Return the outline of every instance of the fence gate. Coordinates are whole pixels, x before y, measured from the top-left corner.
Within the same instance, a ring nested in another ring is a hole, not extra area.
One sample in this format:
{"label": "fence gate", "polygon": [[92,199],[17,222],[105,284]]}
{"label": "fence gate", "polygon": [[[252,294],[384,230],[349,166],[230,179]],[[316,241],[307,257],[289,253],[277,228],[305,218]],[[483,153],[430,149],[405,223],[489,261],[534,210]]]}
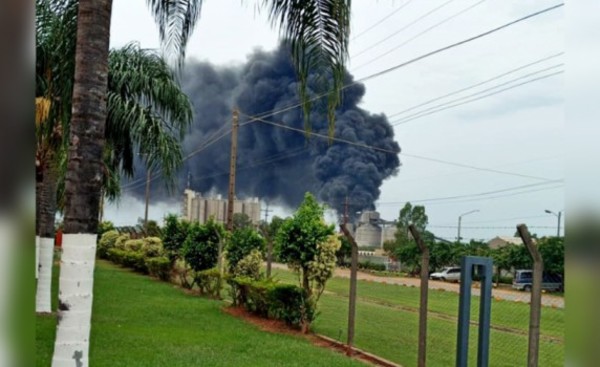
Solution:
{"label": "fence gate", "polygon": [[467,367],[468,359],[470,319],[471,299],[472,282],[474,274],[478,275],[481,281],[480,294],[479,321],[477,367],[488,367],[489,361],[490,329],[490,323],[491,307],[493,262],[491,258],[483,257],[464,256],[461,260],[461,273],[459,303],[458,332],[457,337],[457,348],[456,367]]}

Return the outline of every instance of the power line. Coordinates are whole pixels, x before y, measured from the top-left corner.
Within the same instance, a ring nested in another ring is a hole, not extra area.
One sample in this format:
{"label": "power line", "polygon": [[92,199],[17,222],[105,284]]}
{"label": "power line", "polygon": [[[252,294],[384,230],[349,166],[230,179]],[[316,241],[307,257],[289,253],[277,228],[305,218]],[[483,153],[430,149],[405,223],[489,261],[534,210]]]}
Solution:
{"label": "power line", "polygon": [[310,135],[359,147],[391,154],[399,154],[407,157],[429,161],[437,163],[472,169],[475,170],[526,178],[540,180],[548,182],[552,182],[553,180],[547,178],[511,172],[503,171],[495,169],[479,167],[471,165],[454,162],[433,158],[401,152],[399,153],[389,149],[373,146],[344,139],[332,137],[327,135],[314,132],[308,132],[302,129],[292,127],[260,118],[246,115],[251,118],[251,121],[257,121],[274,126],[304,134]]}
{"label": "power line", "polygon": [[[537,183],[517,186],[501,189],[485,192],[473,194],[458,195],[454,196],[442,197],[435,198],[414,200],[410,200],[411,203],[426,202],[438,201],[442,201],[466,198],[484,196],[511,191],[540,186],[557,183],[561,183],[565,180],[554,180],[550,182]],[[385,204],[392,204],[405,203],[405,201],[401,202],[379,202],[378,205]]]}
{"label": "power line", "polygon": [[[511,90],[515,88],[552,77],[562,74],[565,70],[561,70],[556,72],[548,74],[522,82],[512,86],[501,89],[497,91],[486,94],[476,98],[474,98],[458,103],[447,105],[444,103],[425,110],[430,112],[425,112],[423,111],[406,117],[392,122],[392,126],[395,126],[407,123],[414,120],[452,108],[480,100],[489,97]],[[460,98],[456,100],[460,100],[464,98]],[[495,87],[489,89],[495,89]]]}
{"label": "power line", "polygon": [[391,38],[405,30],[409,28],[413,25],[424,19],[430,15],[434,13],[440,9],[454,1],[455,0],[449,0],[445,2],[426,13],[422,15],[413,21],[403,27],[397,31],[389,35],[383,39],[377,42],[355,54],[351,56],[351,58],[360,56],[361,55]]}
{"label": "power line", "polygon": [[[372,74],[345,85],[339,89],[343,90],[360,83],[386,74],[390,72],[443,52],[495,33],[501,30],[529,19],[557,9],[565,5],[561,3],[551,7],[535,12],[495,28],[463,40],[421,55],[414,58],[378,72]],[[249,122],[256,121],[260,118],[264,118],[273,116],[302,106],[304,103],[296,103],[279,109],[274,111],[266,111],[255,116],[253,116]],[[310,103],[329,95],[329,93],[322,93],[308,100]]]}
{"label": "power line", "polygon": [[[231,128],[229,130],[217,137],[212,140],[205,143],[199,148],[186,156],[182,160],[184,162],[192,157],[197,154],[203,151],[212,145],[226,136],[231,132]],[[136,188],[146,184],[145,178],[141,178],[130,182],[122,187],[122,191],[129,191]],[[150,182],[154,181],[160,177],[160,171],[152,175],[152,178],[148,181]],[[246,124],[240,124],[241,126]]]}
{"label": "power line", "polygon": [[522,191],[518,192],[486,197],[476,198],[463,200],[449,201],[438,202],[439,198],[429,199],[415,200],[411,200],[400,202],[387,202],[377,203],[377,205],[390,205],[388,204],[399,205],[404,204],[409,202],[414,203],[418,202],[421,203],[428,203],[430,200],[434,203],[427,205],[453,204],[470,202],[477,201],[494,199],[520,195],[528,193],[557,189],[565,187],[561,184],[556,186],[535,189]]}
{"label": "power line", "polygon": [[369,27],[358,34],[352,38],[352,42],[353,41],[357,39],[366,33],[378,26],[401,10],[405,7],[410,3],[413,1],[409,0],[403,4],[392,12],[374,23]]}
{"label": "power line", "polygon": [[[497,229],[515,229],[515,226],[461,226],[462,229],[482,230]],[[427,225],[427,228],[440,228],[455,229],[459,227],[455,225]],[[529,226],[528,224],[528,228],[539,229],[556,229],[556,226]]]}
{"label": "power line", "polygon": [[494,169],[481,167],[465,164],[454,162],[433,158],[423,156],[404,153],[401,153],[402,155],[407,157],[429,161],[437,163],[455,166],[460,167],[467,168],[479,171],[483,171],[493,173],[508,175],[519,177],[532,179],[544,181],[548,182],[553,180],[547,178],[529,175],[510,172]]}
{"label": "power line", "polygon": [[473,41],[492,34],[511,26],[524,21],[562,7],[564,3],[558,4],[536,12],[532,13],[520,18],[487,31],[463,40],[438,49],[422,55],[402,63],[383,70],[358,80],[361,82],[375,78],[411,64],[426,58]]}
{"label": "power line", "polygon": [[[306,152],[306,147],[303,147],[299,149],[294,149],[290,154],[283,154],[287,152],[280,152],[276,154],[270,156],[260,161],[248,166],[238,167],[237,170],[241,171],[256,167],[261,166],[285,159],[294,156],[301,154]],[[228,173],[230,172],[222,171],[213,174],[202,176],[192,179],[192,182],[198,182],[202,180],[230,174]]]}
{"label": "power line", "polygon": [[[465,170],[463,171],[453,172],[451,173],[434,175],[417,177],[408,179],[403,179],[396,181],[400,183],[415,181],[420,181],[428,179],[444,177],[459,175],[472,172],[472,170]],[[528,160],[499,165],[493,168],[507,167],[535,162],[553,159],[559,158],[561,156],[549,156],[551,157],[546,157],[530,159]]]}
{"label": "power line", "polygon": [[[514,217],[510,218],[506,218],[487,220],[473,221],[469,221],[469,223],[476,223],[474,224],[481,223],[492,223],[508,221],[519,220],[526,219],[543,218],[547,218],[550,216],[546,215],[536,215],[534,216]],[[553,228],[557,228],[554,225]]]}
{"label": "power line", "polygon": [[395,113],[387,116],[391,118],[405,113],[445,98],[477,87],[511,74],[529,67],[560,56],[564,55],[564,52],[560,52],[534,61],[520,66],[485,80],[451,92],[434,98],[418,104]]}
{"label": "power line", "polygon": [[424,35],[447,22],[463,14],[481,4],[487,0],[481,0],[473,4],[429,27],[412,37],[382,54],[381,54],[366,62],[352,69],[354,72],[376,61],[377,61],[393,52],[394,52],[401,48],[407,44]]}

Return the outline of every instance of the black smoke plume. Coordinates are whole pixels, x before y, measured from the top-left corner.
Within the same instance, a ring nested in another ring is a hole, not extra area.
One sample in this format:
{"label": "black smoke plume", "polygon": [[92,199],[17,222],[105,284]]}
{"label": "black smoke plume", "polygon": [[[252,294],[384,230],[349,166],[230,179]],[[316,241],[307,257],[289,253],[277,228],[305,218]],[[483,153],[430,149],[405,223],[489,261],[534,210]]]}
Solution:
{"label": "black smoke plume", "polygon": [[[184,156],[199,149],[215,132],[217,137],[230,129],[234,105],[241,111],[238,144],[236,192],[238,197],[258,197],[273,204],[294,208],[301,202],[305,192],[311,192],[339,213],[343,213],[345,197],[349,198],[349,213],[374,208],[374,203],[378,198],[383,180],[397,173],[400,165],[398,155],[400,148],[394,140],[393,129],[384,115],[372,114],[358,107],[365,92],[365,86],[359,83],[344,89],[342,104],[336,112],[335,137],[396,152],[392,154],[316,137],[307,138],[305,134],[255,121],[244,125],[249,119],[246,115],[262,115],[294,105],[299,102],[297,80],[287,48],[283,44],[273,52],[254,51],[242,67],[220,67],[204,62],[188,62],[182,80],[183,88],[194,105],[195,119],[191,130],[183,142]],[[227,194],[231,137],[227,135],[187,160],[177,179],[178,188],[169,194],[157,180],[152,182],[152,201],[178,201],[189,180],[192,189],[204,193]],[[322,102],[314,101],[310,118],[312,132],[327,135],[326,97]],[[304,130],[304,119],[300,108],[293,108],[264,119]],[[141,183],[124,192],[143,199],[145,190],[143,170],[138,170],[135,178],[142,178]],[[346,73],[345,84],[353,83],[353,77]]]}

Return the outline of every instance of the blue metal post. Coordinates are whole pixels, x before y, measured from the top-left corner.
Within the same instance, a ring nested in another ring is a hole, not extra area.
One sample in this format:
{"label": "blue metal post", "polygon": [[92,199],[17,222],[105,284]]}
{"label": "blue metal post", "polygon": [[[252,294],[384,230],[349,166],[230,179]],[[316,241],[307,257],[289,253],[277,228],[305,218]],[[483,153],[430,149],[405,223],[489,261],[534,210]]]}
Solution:
{"label": "blue metal post", "polygon": [[487,367],[489,363],[489,349],[491,302],[492,278],[492,269],[493,263],[491,258],[480,257],[464,256],[461,260],[461,276],[458,325],[456,367],[467,367],[468,361],[469,336],[470,322],[471,288],[473,277],[473,270],[476,265],[478,269],[478,273],[481,277],[481,283],[478,346],[477,367]]}

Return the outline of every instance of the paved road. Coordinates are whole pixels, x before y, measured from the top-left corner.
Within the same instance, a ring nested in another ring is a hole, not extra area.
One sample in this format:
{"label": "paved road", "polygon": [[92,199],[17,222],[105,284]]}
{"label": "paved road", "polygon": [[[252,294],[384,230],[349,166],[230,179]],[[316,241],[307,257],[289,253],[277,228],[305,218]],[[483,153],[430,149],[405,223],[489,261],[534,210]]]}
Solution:
{"label": "paved road", "polygon": [[[389,284],[394,284],[420,287],[420,280],[416,278],[378,276],[371,274],[358,271],[358,279]],[[492,292],[493,297],[505,300],[528,303],[530,299],[530,293],[510,289],[496,288]],[[559,308],[564,308],[564,297],[548,294],[542,294],[542,305],[547,306],[551,306]],[[459,293],[459,284],[430,280],[429,285],[429,289],[445,289],[443,290]],[[334,276],[346,278],[350,278],[350,273],[349,269],[344,269],[336,268]],[[286,264],[281,264],[273,263],[272,268],[287,269]],[[472,295],[480,295],[480,290],[475,286],[472,291]]]}

